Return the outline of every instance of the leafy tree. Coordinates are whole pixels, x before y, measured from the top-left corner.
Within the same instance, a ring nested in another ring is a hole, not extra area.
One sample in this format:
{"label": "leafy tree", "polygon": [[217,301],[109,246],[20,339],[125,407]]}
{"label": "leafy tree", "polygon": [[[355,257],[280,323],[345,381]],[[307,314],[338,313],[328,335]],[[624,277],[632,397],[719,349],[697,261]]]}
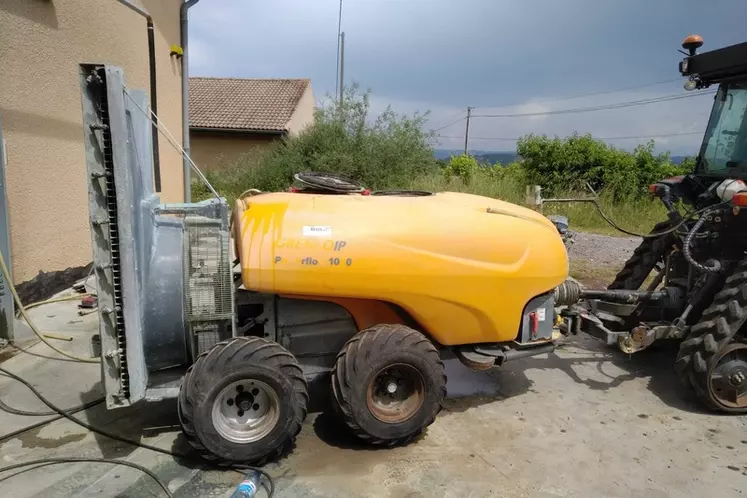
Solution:
{"label": "leafy tree", "polygon": [[345,90],[342,106],[336,99],[329,98],[318,107],[315,114],[315,123],[296,135],[284,139],[258,160],[247,158],[239,160],[229,170],[207,176],[218,191],[230,200],[246,189],[255,188],[265,191],[285,190],[293,182],[293,174],[304,171],[318,171],[342,175],[373,189],[397,188],[407,184],[415,176],[438,171],[431,144],[433,136],[423,130],[428,113],[409,116],[396,114],[389,108],[375,118],[370,117],[370,100],[368,92],[360,93],[357,84]]}

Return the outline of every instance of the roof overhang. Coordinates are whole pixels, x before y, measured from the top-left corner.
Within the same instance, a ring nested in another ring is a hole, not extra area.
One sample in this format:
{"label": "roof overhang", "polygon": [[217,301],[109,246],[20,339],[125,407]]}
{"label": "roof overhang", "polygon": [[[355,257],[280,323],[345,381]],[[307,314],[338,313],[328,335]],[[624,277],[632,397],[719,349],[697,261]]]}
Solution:
{"label": "roof overhang", "polygon": [[210,132],[234,134],[250,134],[255,135],[259,134],[266,135],[284,135],[288,133],[288,130],[279,130],[257,129],[248,129],[226,128],[191,127],[190,125],[189,131],[206,132]]}

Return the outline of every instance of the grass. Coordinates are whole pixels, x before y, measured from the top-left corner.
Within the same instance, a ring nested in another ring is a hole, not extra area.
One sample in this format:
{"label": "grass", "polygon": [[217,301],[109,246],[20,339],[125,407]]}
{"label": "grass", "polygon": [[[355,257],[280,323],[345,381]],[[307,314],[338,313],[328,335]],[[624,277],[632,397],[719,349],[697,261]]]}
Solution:
{"label": "grass", "polygon": [[[414,180],[407,188],[432,191],[460,191],[495,198],[521,205],[525,204],[525,184],[509,179],[498,180],[485,176],[477,176],[467,185],[457,178],[448,180],[441,175],[429,175]],[[612,196],[602,193],[598,199],[604,213],[624,229],[640,233],[648,233],[658,221],[666,220],[666,211],[659,201],[647,199],[633,199],[623,202],[614,202]],[[568,217],[571,229],[594,233],[619,236],[624,235],[609,225],[600,215],[595,207],[588,203],[547,203],[543,209],[543,214],[561,214]],[[569,198],[588,198],[590,194],[569,192],[558,197]]]}
{"label": "grass", "polygon": [[[487,175],[477,175],[467,184],[456,178],[447,179],[438,171],[433,173],[415,178],[408,185],[393,185],[389,188],[397,188],[435,191],[452,191],[469,193],[499,199],[521,205],[525,203],[525,185],[521,182],[511,178],[498,179]],[[599,198],[600,205],[606,214],[620,226],[633,232],[648,233],[658,221],[666,219],[666,212],[660,202],[647,199],[633,199],[623,202],[615,202],[611,195],[602,193]],[[237,196],[248,189],[257,187],[263,180],[263,172],[255,160],[250,163],[246,161],[242,163],[242,167],[211,172],[206,175],[213,186],[232,206]],[[593,205],[586,203],[566,203],[562,204],[545,204],[543,214],[562,214],[568,217],[571,229],[581,231],[611,235],[623,235],[605,222]],[[193,184],[193,194],[196,200],[210,197],[208,190],[196,180]],[[568,192],[561,197],[587,198],[590,194]]]}

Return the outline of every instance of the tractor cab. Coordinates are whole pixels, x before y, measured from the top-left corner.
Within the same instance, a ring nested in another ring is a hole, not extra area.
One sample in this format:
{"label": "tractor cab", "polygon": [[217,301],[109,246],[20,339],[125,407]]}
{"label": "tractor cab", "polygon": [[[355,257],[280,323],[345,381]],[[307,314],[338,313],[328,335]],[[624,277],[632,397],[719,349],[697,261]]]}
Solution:
{"label": "tractor cab", "polygon": [[747,42],[699,54],[695,52],[704,42],[698,35],[691,35],[684,40],[683,47],[689,51],[689,55],[679,63],[679,69],[682,75],[689,78],[684,85],[687,90],[696,91],[718,85],[710,117],[698,156],[695,174],[715,180],[730,178],[747,178]]}

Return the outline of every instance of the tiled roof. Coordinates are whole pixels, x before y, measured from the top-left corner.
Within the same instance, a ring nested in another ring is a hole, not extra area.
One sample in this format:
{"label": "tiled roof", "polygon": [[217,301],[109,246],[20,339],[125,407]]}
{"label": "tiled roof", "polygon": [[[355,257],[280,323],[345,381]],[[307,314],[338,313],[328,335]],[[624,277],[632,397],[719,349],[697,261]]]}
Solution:
{"label": "tiled roof", "polygon": [[300,100],[310,83],[309,79],[249,79],[194,77],[189,79],[189,128],[199,128],[245,130],[284,131]]}

